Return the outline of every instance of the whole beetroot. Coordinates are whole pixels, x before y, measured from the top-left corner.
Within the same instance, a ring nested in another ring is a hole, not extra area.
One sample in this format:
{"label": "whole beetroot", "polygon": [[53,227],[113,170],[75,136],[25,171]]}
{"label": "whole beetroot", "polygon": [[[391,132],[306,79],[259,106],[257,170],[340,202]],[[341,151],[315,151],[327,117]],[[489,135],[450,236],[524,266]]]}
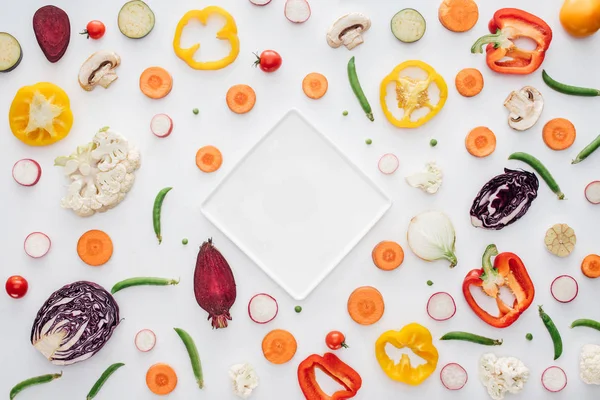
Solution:
{"label": "whole beetroot", "polygon": [[218,329],[227,327],[227,320],[232,320],[229,311],[236,299],[236,286],[234,277],[231,268],[221,253],[212,245],[212,238],[203,243],[198,254],[194,276],[194,291],[197,302],[201,308],[208,312],[208,319],[212,319],[212,327]]}

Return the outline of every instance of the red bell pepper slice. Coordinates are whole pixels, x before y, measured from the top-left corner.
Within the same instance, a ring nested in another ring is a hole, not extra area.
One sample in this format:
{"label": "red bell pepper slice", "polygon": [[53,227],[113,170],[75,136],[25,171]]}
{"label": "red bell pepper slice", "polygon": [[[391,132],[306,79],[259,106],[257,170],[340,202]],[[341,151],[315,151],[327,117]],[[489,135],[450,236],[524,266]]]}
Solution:
{"label": "red bell pepper slice", "polygon": [[[298,367],[298,380],[302,391],[307,400],[339,400],[352,398],[356,395],[362,384],[362,380],[359,374],[355,370],[345,363],[332,353],[325,353],[324,356],[313,354],[300,363]],[[345,390],[339,390],[330,396],[321,389],[316,379],[315,368],[319,368],[326,374],[343,386]]]}
{"label": "red bell pepper slice", "polygon": [[[490,69],[496,72],[508,74],[530,74],[539,68],[543,61],[552,39],[552,31],[548,24],[540,18],[523,10],[511,8],[497,10],[488,26],[490,34],[479,38],[471,48],[471,53],[483,53],[483,45],[487,44],[486,51],[486,61]],[[512,41],[518,38],[530,38],[536,43],[536,49],[528,50],[517,47]]]}

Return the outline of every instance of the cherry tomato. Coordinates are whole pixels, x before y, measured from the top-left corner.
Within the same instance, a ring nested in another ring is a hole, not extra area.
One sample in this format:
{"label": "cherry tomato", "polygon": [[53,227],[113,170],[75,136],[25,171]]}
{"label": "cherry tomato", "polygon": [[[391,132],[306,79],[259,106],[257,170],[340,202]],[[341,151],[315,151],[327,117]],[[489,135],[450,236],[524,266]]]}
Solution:
{"label": "cherry tomato", "polygon": [[262,71],[267,72],[273,72],[279,69],[282,63],[282,59],[280,55],[276,51],[272,50],[264,50],[260,55],[260,56],[254,53],[257,58],[255,62],[255,66],[259,66]]}
{"label": "cherry tomato", "polygon": [[85,30],[79,34],[87,35],[87,38],[98,39],[99,39],[104,36],[106,30],[105,26],[102,22],[97,20],[93,20],[88,23]]}
{"label": "cherry tomato", "polygon": [[6,282],[5,288],[8,295],[13,298],[22,298],[27,293],[28,289],[28,283],[26,279],[21,276],[16,275],[8,278]]}
{"label": "cherry tomato", "polygon": [[342,348],[346,348],[350,347],[345,343],[345,335],[342,333],[338,331],[332,331],[327,334],[325,342],[330,349],[336,350]]}

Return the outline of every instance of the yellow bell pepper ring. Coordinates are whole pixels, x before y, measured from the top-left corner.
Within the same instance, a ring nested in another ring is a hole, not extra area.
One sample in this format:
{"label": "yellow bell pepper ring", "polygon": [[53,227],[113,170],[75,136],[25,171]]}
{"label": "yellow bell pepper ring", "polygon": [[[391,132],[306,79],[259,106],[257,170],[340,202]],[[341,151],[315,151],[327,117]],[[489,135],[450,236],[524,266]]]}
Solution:
{"label": "yellow bell pepper ring", "polygon": [[[428,329],[417,323],[412,323],[405,326],[399,331],[390,330],[383,333],[377,340],[375,346],[375,354],[380,366],[387,376],[393,380],[414,386],[419,385],[431,375],[436,369],[439,356],[437,349],[433,346],[433,339],[431,334]],[[427,362],[416,367],[412,367],[409,357],[404,353],[397,364],[388,356],[385,348],[387,342],[400,349],[405,347],[412,350],[416,355],[424,359]]]}
{"label": "yellow bell pepper ring", "polygon": [[[235,61],[239,53],[240,47],[236,24],[232,15],[222,8],[217,6],[210,6],[200,10],[192,10],[187,12],[181,19],[177,25],[173,42],[174,51],[178,57],[184,61],[191,67],[198,70],[218,70],[226,67]],[[202,62],[194,60],[194,56],[200,48],[200,43],[196,43],[192,47],[185,49],[181,47],[181,38],[183,30],[190,20],[195,19],[199,20],[204,25],[206,25],[208,18],[213,15],[219,15],[225,18],[225,24],[216,34],[217,39],[230,41],[231,49],[230,53],[225,57],[219,60]]]}
{"label": "yellow bell pepper ring", "polygon": [[[446,101],[448,94],[448,89],[443,77],[436,72],[431,66],[424,62],[417,60],[410,60],[400,64],[394,68],[392,72],[383,79],[380,88],[380,103],[385,116],[394,126],[401,128],[416,128],[424,124],[433,118],[443,107]],[[388,86],[391,82],[395,84],[396,100],[395,106],[403,112],[402,116],[399,120],[388,107],[387,99],[388,91]],[[403,71],[414,68],[421,69],[427,73],[427,78],[422,80],[417,79],[402,75]],[[429,88],[432,83],[438,87],[439,91],[439,99],[437,104],[431,104],[429,93]],[[428,113],[413,121],[411,117],[413,113],[422,108],[430,109]]]}
{"label": "yellow bell pepper ring", "polygon": [[46,82],[41,82],[30,86],[24,86],[17,91],[9,110],[9,124],[13,135],[26,144],[32,146],[45,146],[56,142],[67,136],[73,124],[73,117],[68,96],[64,90],[54,84]]}

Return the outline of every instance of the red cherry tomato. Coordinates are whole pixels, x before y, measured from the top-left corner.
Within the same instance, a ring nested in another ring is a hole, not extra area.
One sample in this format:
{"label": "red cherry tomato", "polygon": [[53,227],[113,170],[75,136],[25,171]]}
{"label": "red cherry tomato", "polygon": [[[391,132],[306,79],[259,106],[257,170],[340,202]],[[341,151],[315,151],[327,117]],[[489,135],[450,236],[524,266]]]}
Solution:
{"label": "red cherry tomato", "polygon": [[342,347],[346,348],[350,347],[345,343],[345,335],[342,333],[338,331],[332,331],[327,334],[325,342],[330,349],[335,350],[342,348]]}
{"label": "red cherry tomato", "polygon": [[26,279],[21,276],[16,275],[8,278],[6,282],[5,288],[8,295],[13,298],[22,298],[27,293],[28,289],[28,283]]}
{"label": "red cherry tomato", "polygon": [[87,35],[87,38],[98,39],[99,39],[104,36],[106,30],[105,26],[102,22],[97,20],[93,20],[88,23],[85,30],[79,34]]}
{"label": "red cherry tomato", "polygon": [[259,66],[262,71],[267,72],[273,72],[279,69],[282,63],[282,59],[280,55],[276,51],[272,50],[264,50],[260,55],[260,56],[255,53],[257,59],[255,62],[255,66]]}

